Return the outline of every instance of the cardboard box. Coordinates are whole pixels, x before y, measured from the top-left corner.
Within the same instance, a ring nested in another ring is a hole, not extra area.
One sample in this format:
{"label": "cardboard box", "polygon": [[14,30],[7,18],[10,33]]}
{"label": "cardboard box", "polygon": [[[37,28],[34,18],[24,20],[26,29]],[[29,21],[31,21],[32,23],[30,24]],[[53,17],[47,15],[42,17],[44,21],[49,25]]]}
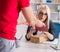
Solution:
{"label": "cardboard box", "polygon": [[43,42],[48,40],[47,36],[44,34],[38,34],[40,35],[35,35],[31,36],[31,42],[36,43],[43,43]]}

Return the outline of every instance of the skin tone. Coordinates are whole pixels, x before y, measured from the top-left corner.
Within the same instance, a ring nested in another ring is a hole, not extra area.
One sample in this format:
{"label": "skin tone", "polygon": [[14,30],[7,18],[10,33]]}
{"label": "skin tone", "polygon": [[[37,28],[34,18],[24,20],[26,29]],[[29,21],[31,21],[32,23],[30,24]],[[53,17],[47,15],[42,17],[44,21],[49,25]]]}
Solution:
{"label": "skin tone", "polygon": [[[36,26],[40,27],[45,26],[45,24],[36,18],[31,7],[31,6],[23,8],[22,7],[22,12],[26,20],[26,24],[27,22],[29,26]],[[21,19],[20,22],[21,24]]]}
{"label": "skin tone", "polygon": [[[35,17],[34,13],[33,13],[33,11],[30,5],[29,7],[22,8],[22,12],[26,20],[26,21],[25,20],[21,21],[21,20],[18,20],[18,24],[28,24],[28,26],[33,26],[34,27],[34,26],[37,26],[37,27],[42,27],[42,26],[45,26],[46,25]],[[31,35],[27,36],[29,38]],[[35,28],[32,28],[34,30]],[[24,21],[24,22],[23,22]]]}
{"label": "skin tone", "polygon": [[[46,20],[47,16],[46,13],[48,12],[44,9],[41,11],[43,14],[42,18],[39,18],[40,21],[44,22]],[[32,35],[34,31],[35,33],[35,29],[33,28],[32,27],[29,33],[28,32],[27,38],[30,38]],[[44,32],[49,39],[52,40],[53,40],[54,36],[48,32]],[[42,34],[42,36],[43,36],[43,35]]]}
{"label": "skin tone", "polygon": [[32,36],[33,32],[37,31],[35,29],[35,27],[33,27],[29,30],[31,31],[27,34],[27,38],[30,39],[31,35],[32,37],[33,35]]}
{"label": "skin tone", "polygon": [[47,17],[45,14],[48,12],[44,9],[45,10],[42,10],[43,15],[41,19],[40,17],[39,20],[41,20],[43,23]]}
{"label": "skin tone", "polygon": [[18,25],[23,24],[24,24],[28,25],[27,21],[24,19],[20,20],[20,19],[17,20],[18,24]]}

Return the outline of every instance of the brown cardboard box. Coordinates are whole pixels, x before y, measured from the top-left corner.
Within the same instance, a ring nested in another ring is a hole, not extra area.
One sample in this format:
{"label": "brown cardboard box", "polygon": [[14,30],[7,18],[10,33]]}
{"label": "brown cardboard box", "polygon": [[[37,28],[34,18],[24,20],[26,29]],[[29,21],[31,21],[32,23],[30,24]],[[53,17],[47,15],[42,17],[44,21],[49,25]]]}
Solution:
{"label": "brown cardboard box", "polygon": [[41,34],[37,35],[31,36],[31,42],[36,43],[43,43],[43,42],[48,40],[47,36],[44,34]]}

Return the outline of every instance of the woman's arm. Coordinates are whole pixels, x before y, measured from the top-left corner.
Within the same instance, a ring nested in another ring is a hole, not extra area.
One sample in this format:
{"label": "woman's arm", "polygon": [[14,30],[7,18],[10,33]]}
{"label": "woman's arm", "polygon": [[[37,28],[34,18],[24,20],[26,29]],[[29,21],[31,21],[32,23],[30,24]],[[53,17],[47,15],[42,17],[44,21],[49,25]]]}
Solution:
{"label": "woman's arm", "polygon": [[25,36],[26,40],[28,40],[29,42],[30,39],[31,38],[26,36],[29,34],[31,28],[32,27],[28,26],[26,35]]}
{"label": "woman's arm", "polygon": [[54,25],[52,21],[50,21],[49,24],[49,33],[51,34],[50,39],[52,42],[55,38],[55,30]]}
{"label": "woman's arm", "polygon": [[37,33],[37,32],[34,28],[33,30],[31,26],[29,26],[27,30],[27,32],[25,36],[26,40],[28,40],[29,41],[31,36],[38,34]]}
{"label": "woman's arm", "polygon": [[44,32],[48,38],[48,40],[52,41],[53,39],[54,41],[54,36],[50,33],[48,32]]}

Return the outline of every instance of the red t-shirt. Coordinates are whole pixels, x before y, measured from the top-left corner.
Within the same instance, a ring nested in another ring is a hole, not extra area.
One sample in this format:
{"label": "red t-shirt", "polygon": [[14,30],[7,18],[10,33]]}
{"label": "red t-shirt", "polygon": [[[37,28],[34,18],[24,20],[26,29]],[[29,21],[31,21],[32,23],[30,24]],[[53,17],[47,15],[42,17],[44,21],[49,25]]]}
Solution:
{"label": "red t-shirt", "polygon": [[17,19],[19,15],[19,13],[21,9],[21,8],[28,7],[30,4],[29,0],[0,0],[0,37],[2,37],[8,39],[14,40],[14,38],[16,31]]}

